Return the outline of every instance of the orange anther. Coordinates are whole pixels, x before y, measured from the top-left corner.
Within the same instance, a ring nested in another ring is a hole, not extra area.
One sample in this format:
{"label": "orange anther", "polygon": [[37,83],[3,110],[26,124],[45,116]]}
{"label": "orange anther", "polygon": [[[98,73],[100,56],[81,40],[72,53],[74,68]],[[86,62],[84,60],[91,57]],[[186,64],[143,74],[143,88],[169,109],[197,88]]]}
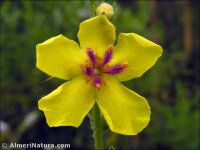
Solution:
{"label": "orange anther", "polygon": [[97,84],[95,84],[96,91],[97,90],[99,90],[101,86],[98,82]]}
{"label": "orange anther", "polygon": [[85,49],[88,51],[92,51],[92,48],[88,47]]}
{"label": "orange anther", "polygon": [[129,65],[128,62],[124,62],[121,64],[122,68],[127,69]]}
{"label": "orange anther", "polygon": [[108,47],[109,48],[107,49],[112,51],[113,49],[113,45],[109,45]]}

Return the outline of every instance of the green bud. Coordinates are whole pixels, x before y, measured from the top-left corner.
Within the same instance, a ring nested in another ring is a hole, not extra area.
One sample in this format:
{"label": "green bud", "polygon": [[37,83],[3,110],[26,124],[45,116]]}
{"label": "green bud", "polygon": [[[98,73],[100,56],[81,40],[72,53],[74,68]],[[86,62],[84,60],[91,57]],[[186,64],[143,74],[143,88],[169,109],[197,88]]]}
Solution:
{"label": "green bud", "polygon": [[114,14],[114,10],[113,6],[107,3],[103,3],[101,4],[97,7],[96,12],[97,15],[101,15],[104,14],[109,20],[112,19],[112,18]]}

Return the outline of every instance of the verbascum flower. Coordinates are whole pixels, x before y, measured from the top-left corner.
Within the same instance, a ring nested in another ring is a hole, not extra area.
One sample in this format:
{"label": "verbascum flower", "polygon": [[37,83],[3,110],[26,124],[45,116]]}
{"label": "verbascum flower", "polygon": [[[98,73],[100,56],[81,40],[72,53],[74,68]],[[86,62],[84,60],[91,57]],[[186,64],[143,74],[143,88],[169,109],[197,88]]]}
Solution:
{"label": "verbascum flower", "polygon": [[80,46],[74,41],[69,39],[63,35],[59,35],[37,45],[37,67],[44,72],[51,76],[57,77],[62,79],[69,80],[48,95],[40,99],[38,103],[40,110],[44,111],[48,125],[51,127],[62,126],[71,126],[78,127],[95,103],[97,103],[104,117],[112,131],[120,134],[129,135],[135,135],[141,131],[147,126],[150,120],[150,108],[145,98],[128,89],[119,82],[124,81],[139,77],[155,64],[155,63],[162,53],[162,47],[134,33],[120,33],[116,46],[114,45],[115,39],[115,26],[103,15],[100,16],[94,17],[82,22],[78,34]]}

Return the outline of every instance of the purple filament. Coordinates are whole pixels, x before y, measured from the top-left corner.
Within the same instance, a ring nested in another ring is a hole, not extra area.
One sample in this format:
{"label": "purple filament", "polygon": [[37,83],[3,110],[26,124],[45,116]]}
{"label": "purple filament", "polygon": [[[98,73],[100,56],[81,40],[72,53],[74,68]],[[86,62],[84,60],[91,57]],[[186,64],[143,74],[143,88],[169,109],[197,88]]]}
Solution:
{"label": "purple filament", "polygon": [[96,57],[92,49],[90,48],[87,49],[87,54],[91,61],[93,65],[94,68],[96,64]]}
{"label": "purple filament", "polygon": [[97,75],[94,79],[94,83],[95,87],[98,83],[100,86],[102,82],[100,77],[98,76]]}
{"label": "purple filament", "polygon": [[107,69],[105,72],[105,73],[112,74],[112,75],[117,74],[123,72],[125,68],[120,64],[119,64],[112,66],[112,67]]}
{"label": "purple filament", "polygon": [[84,75],[85,74],[89,76],[93,76],[94,73],[92,68],[88,66],[86,66],[84,67],[83,68]]}
{"label": "purple filament", "polygon": [[112,58],[112,49],[108,49],[105,54],[104,57],[103,61],[101,66],[103,66],[108,63],[109,63]]}

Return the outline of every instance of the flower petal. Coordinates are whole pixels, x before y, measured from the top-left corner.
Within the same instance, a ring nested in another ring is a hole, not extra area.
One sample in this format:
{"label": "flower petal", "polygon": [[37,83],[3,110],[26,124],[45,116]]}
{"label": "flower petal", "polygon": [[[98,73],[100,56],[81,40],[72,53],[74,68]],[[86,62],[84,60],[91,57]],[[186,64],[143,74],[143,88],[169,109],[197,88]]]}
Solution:
{"label": "flower petal", "polygon": [[62,35],[58,35],[58,36],[52,38],[42,43],[36,45],[37,53],[37,61],[36,66],[43,71],[48,74],[52,76],[68,80],[77,75],[81,73],[81,70],[80,65],[86,58],[84,51],[81,51],[77,43],[74,41],[67,38]]}
{"label": "flower petal", "polygon": [[139,95],[128,89],[117,81],[115,78],[111,77],[105,77],[104,80],[105,84],[102,87],[97,94],[97,102],[109,126],[112,131],[120,134],[129,135],[135,135],[148,125],[150,118],[150,108],[147,101],[142,97]]}
{"label": "flower petal", "polygon": [[109,46],[109,45],[113,45],[115,41],[115,28],[113,24],[103,15],[95,17],[94,17],[85,21],[84,21],[80,24],[80,28],[78,34],[80,45],[82,49],[86,49],[88,47],[92,48],[99,56],[103,56],[104,53]]}
{"label": "flower petal", "polygon": [[44,111],[48,125],[51,127],[56,126],[71,126],[78,127],[81,123],[86,115],[89,111],[93,105],[95,101],[94,100],[94,92],[91,85],[85,82],[87,81],[81,77],[78,77],[74,79],[63,84],[51,93],[48,95],[44,97],[38,102],[39,108],[40,110]]}
{"label": "flower petal", "polygon": [[114,50],[113,58],[111,63],[114,64],[119,63],[128,62],[129,66],[123,73],[117,75],[120,81],[124,81],[129,80],[133,78],[139,77],[150,68],[154,65],[157,60],[162,54],[162,50],[161,46],[158,45],[134,33],[121,33],[118,38],[118,42]]}

